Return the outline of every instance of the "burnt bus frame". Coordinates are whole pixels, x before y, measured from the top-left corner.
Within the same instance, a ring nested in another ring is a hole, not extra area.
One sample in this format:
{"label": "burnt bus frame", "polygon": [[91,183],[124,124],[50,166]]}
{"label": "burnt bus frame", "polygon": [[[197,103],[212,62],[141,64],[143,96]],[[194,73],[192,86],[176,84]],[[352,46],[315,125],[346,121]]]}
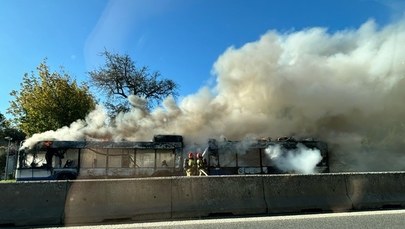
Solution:
{"label": "burnt bus frame", "polygon": [[[106,169],[108,169],[108,149],[133,149],[134,155],[138,154],[137,150],[142,149],[149,149],[153,150],[154,154],[154,170],[156,173],[157,167],[157,150],[162,149],[167,150],[171,150],[174,157],[173,167],[168,168],[174,173],[171,175],[178,175],[182,173],[182,171],[176,171],[176,156],[178,155],[182,156],[183,142],[163,142],[165,136],[159,136],[158,142],[131,142],[127,141],[123,142],[103,141],[51,141],[53,143],[48,147],[51,148],[61,150],[74,149],[78,149],[77,162],[76,172],[73,172],[69,177],[76,178],[80,174],[81,164],[81,159],[82,149],[87,149],[98,148],[107,149],[106,160]],[[18,181],[50,180],[57,180],[60,173],[51,174],[51,176],[45,177],[34,177],[34,169],[43,170],[47,169],[43,167],[34,167],[22,168],[21,166],[22,160],[20,159],[21,153],[19,151],[18,158],[19,156],[17,170],[32,170],[32,174],[31,178],[20,178],[16,177]],[[49,141],[41,141],[36,143],[30,151],[38,151],[46,149],[44,143]],[[182,167],[179,165],[178,170]],[[109,177],[107,173],[107,177]]]}
{"label": "burnt bus frame", "polygon": [[[283,141],[263,140],[259,140],[256,142],[251,144],[246,148],[247,150],[254,149],[259,149],[259,164],[256,166],[239,166],[239,153],[235,151],[235,166],[225,167],[221,166],[220,161],[220,155],[219,151],[221,147],[236,147],[234,146],[241,143],[241,141],[227,141],[219,142],[215,139],[209,139],[208,144],[208,163],[208,173],[211,175],[234,175],[239,174],[238,171],[240,169],[251,168],[253,167],[260,168],[260,173],[253,173],[255,174],[277,174],[286,173],[273,166],[265,166],[263,164],[263,150],[272,145],[276,145],[278,144],[284,147],[288,147],[293,148],[300,143],[304,145],[309,148],[315,148],[319,149],[321,153],[322,159],[316,166],[317,172],[322,173],[329,173],[329,154],[327,145],[325,142],[313,140],[289,140]],[[217,158],[217,163],[218,163],[216,167],[211,165],[211,155]],[[263,169],[267,167],[267,173]]]}

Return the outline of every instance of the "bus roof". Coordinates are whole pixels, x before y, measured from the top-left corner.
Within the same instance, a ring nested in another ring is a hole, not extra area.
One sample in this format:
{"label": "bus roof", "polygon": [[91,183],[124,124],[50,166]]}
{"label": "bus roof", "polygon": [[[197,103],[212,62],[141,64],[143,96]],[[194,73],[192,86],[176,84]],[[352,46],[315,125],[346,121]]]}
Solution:
{"label": "bus roof", "polygon": [[113,141],[40,141],[35,144],[34,149],[44,149],[48,147],[53,148],[73,149],[88,148],[112,148],[133,149],[173,149],[182,148],[182,142],[147,142],[125,141],[117,141],[119,142]]}

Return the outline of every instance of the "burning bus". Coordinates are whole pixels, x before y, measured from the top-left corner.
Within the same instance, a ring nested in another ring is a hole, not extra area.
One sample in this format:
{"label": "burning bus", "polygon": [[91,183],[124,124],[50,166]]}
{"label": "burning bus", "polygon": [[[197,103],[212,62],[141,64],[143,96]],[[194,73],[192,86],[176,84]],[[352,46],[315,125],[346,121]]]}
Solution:
{"label": "burning bus", "polygon": [[[103,141],[45,141],[37,142],[32,148],[19,150],[16,181],[49,180],[69,180],[79,178],[83,179],[102,178],[117,178],[163,176],[179,176],[184,175],[183,166],[183,160],[186,148],[183,142],[183,137],[179,135],[155,135],[153,141],[143,142],[135,142],[125,141],[121,142]],[[289,173],[323,173],[329,171],[328,156],[328,151],[326,143],[309,139],[297,141],[291,138],[274,140],[266,139],[243,141],[220,141],[213,139],[208,140],[208,146],[202,155],[207,161],[207,171],[209,175],[260,174]],[[298,167],[288,165],[298,159],[299,166],[312,160],[311,170],[302,170]]]}
{"label": "burning bus", "polygon": [[309,139],[297,140],[290,137],[284,137],[273,140],[271,138],[263,139],[250,139],[242,141],[231,141],[227,140],[219,141],[212,139],[209,140],[207,149],[208,157],[208,173],[212,175],[216,174],[220,175],[241,174],[265,174],[288,173],[325,173],[329,172],[328,147],[325,142]]}
{"label": "burning bus", "polygon": [[181,157],[183,146],[183,140],[181,136],[173,135],[156,135],[153,141],[147,142],[132,142],[126,141],[122,142],[102,141],[45,141],[37,142],[32,148],[20,150],[16,175],[16,181],[49,180],[61,180],[81,178],[112,178],[135,177],[162,176],[173,175],[181,173]]}

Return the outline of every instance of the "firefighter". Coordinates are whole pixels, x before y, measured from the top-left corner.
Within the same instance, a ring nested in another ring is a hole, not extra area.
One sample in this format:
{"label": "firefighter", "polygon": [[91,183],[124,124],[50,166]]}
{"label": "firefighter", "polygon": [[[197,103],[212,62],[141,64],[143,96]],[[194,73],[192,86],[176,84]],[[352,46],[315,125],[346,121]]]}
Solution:
{"label": "firefighter", "polygon": [[198,153],[197,156],[197,161],[196,161],[198,173],[199,176],[207,176],[207,162],[203,157],[201,153]]}
{"label": "firefighter", "polygon": [[191,152],[189,153],[188,154],[188,158],[186,158],[184,162],[184,166],[183,166],[186,172],[186,175],[189,176],[195,176],[197,172],[197,166],[196,161],[192,152]]}

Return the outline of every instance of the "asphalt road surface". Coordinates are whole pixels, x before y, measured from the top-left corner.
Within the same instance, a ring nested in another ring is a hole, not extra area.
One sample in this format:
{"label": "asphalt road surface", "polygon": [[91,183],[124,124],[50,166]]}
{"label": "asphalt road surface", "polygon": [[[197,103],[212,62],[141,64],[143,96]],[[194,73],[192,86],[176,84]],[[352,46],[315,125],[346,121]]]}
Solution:
{"label": "asphalt road surface", "polygon": [[363,229],[376,228],[405,229],[405,210],[385,210],[383,211],[368,211],[358,212],[338,213],[299,215],[279,216],[257,217],[214,219],[157,222],[143,223],[118,224],[68,227],[72,229],[96,229],[100,228],[104,229],[117,228],[123,229],[130,228],[167,228],[186,229],[195,228],[199,229],[214,228],[223,229],[246,228],[273,228],[294,229],[298,228],[303,229],[323,229],[350,228]]}

